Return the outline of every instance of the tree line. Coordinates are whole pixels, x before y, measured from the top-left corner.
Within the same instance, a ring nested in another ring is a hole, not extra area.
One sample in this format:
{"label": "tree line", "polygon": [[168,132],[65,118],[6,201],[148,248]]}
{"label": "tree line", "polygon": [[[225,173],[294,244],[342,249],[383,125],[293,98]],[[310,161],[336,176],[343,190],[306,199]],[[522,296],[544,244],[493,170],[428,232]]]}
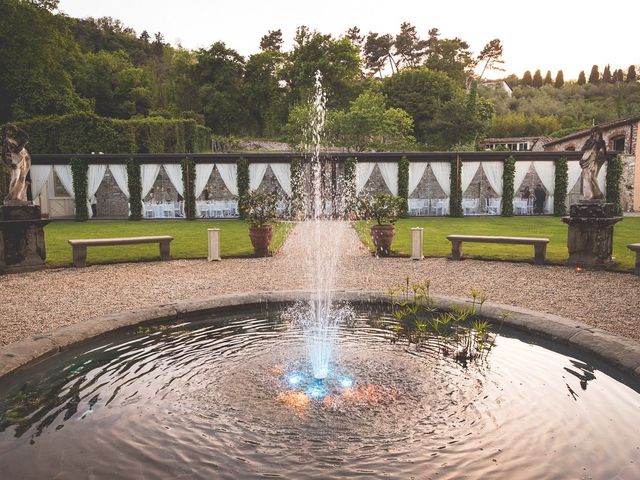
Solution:
{"label": "tree line", "polygon": [[[630,65],[625,72],[621,67],[612,71],[608,63],[600,75],[599,65],[593,65],[587,80],[584,70],[579,73],[576,83],[583,86],[587,83],[594,85],[598,85],[602,83],[636,82],[638,79],[635,65]],[[557,88],[563,87],[565,83],[564,74],[562,69],[558,70],[554,79],[552,73],[549,69],[543,79],[540,68],[532,74],[530,70],[525,71],[521,79],[514,75],[508,76],[505,80],[512,86],[522,85],[537,88],[541,88],[542,86],[551,85]]]}

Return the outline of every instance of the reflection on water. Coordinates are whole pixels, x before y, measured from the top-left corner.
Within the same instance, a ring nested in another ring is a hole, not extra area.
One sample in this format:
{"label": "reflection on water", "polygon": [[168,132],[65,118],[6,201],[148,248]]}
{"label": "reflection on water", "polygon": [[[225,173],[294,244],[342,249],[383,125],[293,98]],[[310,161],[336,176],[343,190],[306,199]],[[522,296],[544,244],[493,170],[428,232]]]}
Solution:
{"label": "reflection on water", "polygon": [[350,328],[342,328],[336,335],[339,357],[333,359],[324,394],[315,396],[304,382],[312,377],[300,328],[256,314],[171,326],[143,327],[58,356],[0,383],[0,470],[3,478],[203,478],[310,477],[397,478],[640,478],[640,441],[636,432],[640,419],[640,390],[633,380],[618,381],[616,373],[594,359],[514,337],[504,330],[485,362],[464,367],[425,344],[419,346],[391,342],[393,321],[385,317],[374,323],[364,314],[358,314]]}

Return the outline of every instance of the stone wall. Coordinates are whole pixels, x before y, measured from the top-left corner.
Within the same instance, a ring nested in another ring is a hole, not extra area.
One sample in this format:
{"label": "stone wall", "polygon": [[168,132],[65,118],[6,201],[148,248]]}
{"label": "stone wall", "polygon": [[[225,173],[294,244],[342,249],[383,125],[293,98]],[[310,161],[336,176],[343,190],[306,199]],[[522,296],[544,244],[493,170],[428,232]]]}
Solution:
{"label": "stone wall", "polygon": [[96,193],[97,203],[97,218],[114,217],[128,217],[129,208],[128,207],[128,200],[115,181],[109,169],[107,168],[105,175]]}

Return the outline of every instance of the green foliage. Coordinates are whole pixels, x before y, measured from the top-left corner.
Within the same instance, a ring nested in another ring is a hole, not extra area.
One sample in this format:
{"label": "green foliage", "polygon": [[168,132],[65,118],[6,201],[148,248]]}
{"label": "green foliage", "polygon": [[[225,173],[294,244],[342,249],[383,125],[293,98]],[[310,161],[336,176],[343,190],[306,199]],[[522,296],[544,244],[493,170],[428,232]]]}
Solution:
{"label": "green foliage", "polygon": [[462,196],[463,194],[461,184],[461,173],[462,163],[460,157],[457,157],[451,161],[450,186],[450,217],[463,217],[462,200]]}
{"label": "green foliage", "polygon": [[142,198],[141,171],[140,164],[132,159],[127,161],[127,170],[129,194],[129,207],[130,211],[129,220],[142,220]]}
{"label": "green foliage", "polygon": [[561,124],[555,116],[542,116],[536,113],[528,114],[516,112],[511,112],[501,115],[496,115],[491,122],[488,131],[488,137],[532,136],[546,135],[561,128]]}
{"label": "green foliage", "polygon": [[501,203],[501,215],[505,217],[509,217],[513,216],[514,181],[515,177],[515,158],[511,155],[504,160],[504,166],[502,179],[503,187],[503,193]]}
{"label": "green foliage", "polygon": [[402,200],[402,209],[400,215],[402,217],[408,217],[409,177],[409,162],[405,155],[403,156],[398,163],[398,195]]}
{"label": "green foliage", "polygon": [[89,216],[87,204],[88,174],[88,166],[87,161],[75,158],[71,158],[71,166],[75,204],[75,217],[76,221],[84,221],[88,220]]}
{"label": "green foliage", "polygon": [[606,198],[607,202],[614,203],[615,207],[615,215],[622,215],[621,194],[621,186],[623,170],[623,161],[620,156],[610,157],[607,163],[606,182]]}
{"label": "green foliage", "polygon": [[566,157],[562,157],[555,162],[555,178],[554,201],[554,216],[562,216],[566,215],[566,199],[568,192],[568,165]]}
{"label": "green foliage", "polygon": [[[249,177],[249,164],[248,160],[243,157],[239,157],[237,161],[237,180],[238,194],[239,198],[244,197],[249,191],[250,182]],[[242,209],[240,212],[241,216],[243,214]]]}
{"label": "green foliage", "polygon": [[540,70],[538,68],[534,74],[532,82],[532,86],[535,88],[539,88],[543,86],[543,81]]}
{"label": "green foliage", "polygon": [[184,205],[185,215],[188,220],[194,220],[196,217],[196,201],[195,192],[196,170],[195,161],[187,156],[181,162],[182,179],[184,187]]}
{"label": "green foliage", "polygon": [[562,88],[564,84],[564,75],[562,70],[559,70],[557,73],[556,78],[554,84],[555,88]]}
{"label": "green foliage", "polygon": [[358,198],[358,215],[360,219],[375,219],[378,225],[388,223],[393,224],[403,211],[404,200],[401,197],[390,194],[380,193],[373,196],[362,196]]}
{"label": "green foliage", "polygon": [[572,133],[591,128],[587,125],[580,125],[582,126],[571,127],[562,129],[555,131],[548,135],[554,138],[560,138],[571,134]]}
{"label": "green foliage", "polygon": [[598,84],[600,81],[600,77],[598,65],[593,65],[589,76],[588,83],[591,84]]}
{"label": "green foliage", "polygon": [[243,216],[251,226],[258,227],[263,227],[271,224],[277,222],[277,210],[276,210],[278,199],[277,195],[270,193],[255,191],[249,191],[240,197],[239,206],[242,212]]}
{"label": "green foliage", "polygon": [[304,177],[304,166],[302,157],[292,159],[290,168],[292,194],[291,203],[292,214],[295,218],[295,213],[303,210],[304,206],[304,190],[305,186]]}

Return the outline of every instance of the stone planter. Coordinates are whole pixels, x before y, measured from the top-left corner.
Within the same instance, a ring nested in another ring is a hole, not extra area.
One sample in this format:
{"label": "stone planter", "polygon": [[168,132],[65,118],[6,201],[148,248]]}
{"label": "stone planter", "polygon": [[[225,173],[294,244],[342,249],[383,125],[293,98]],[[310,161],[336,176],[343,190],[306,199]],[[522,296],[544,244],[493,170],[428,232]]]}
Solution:
{"label": "stone planter", "polygon": [[264,257],[269,255],[269,248],[272,238],[272,226],[270,225],[256,227],[252,225],[249,229],[249,234],[255,253],[255,257]]}
{"label": "stone planter", "polygon": [[384,257],[389,256],[390,252],[390,248],[392,243],[395,232],[395,228],[394,225],[388,224],[382,225],[373,225],[371,228],[371,234],[372,240],[376,248],[376,255]]}

